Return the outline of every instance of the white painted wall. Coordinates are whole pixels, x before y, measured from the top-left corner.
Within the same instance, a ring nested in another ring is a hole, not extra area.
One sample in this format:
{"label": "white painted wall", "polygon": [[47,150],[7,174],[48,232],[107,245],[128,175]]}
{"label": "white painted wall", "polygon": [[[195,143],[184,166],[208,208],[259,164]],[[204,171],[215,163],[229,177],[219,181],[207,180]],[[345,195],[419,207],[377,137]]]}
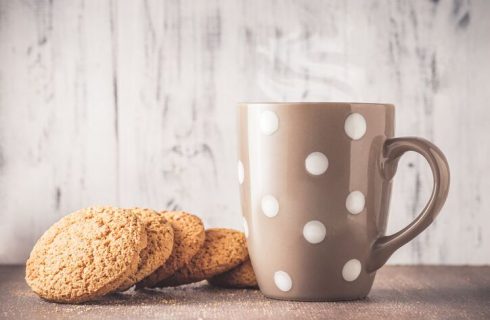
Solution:
{"label": "white painted wall", "polygon": [[[452,186],[447,205],[435,223],[422,235],[392,256],[391,263],[490,264],[490,180],[488,175],[490,152],[490,1],[312,1],[217,0],[203,1],[122,1],[0,0],[0,263],[23,263],[38,236],[52,223],[68,212],[92,204],[137,205],[162,209],[183,208],[201,215],[208,226],[227,226],[241,228],[236,177],[235,103],[248,100],[276,100],[393,102],[397,107],[397,134],[423,137],[435,142],[446,152],[452,171]],[[392,202],[390,230],[396,231],[411,221],[427,200],[431,187],[431,177],[426,164],[418,157],[410,154],[401,161]]]}

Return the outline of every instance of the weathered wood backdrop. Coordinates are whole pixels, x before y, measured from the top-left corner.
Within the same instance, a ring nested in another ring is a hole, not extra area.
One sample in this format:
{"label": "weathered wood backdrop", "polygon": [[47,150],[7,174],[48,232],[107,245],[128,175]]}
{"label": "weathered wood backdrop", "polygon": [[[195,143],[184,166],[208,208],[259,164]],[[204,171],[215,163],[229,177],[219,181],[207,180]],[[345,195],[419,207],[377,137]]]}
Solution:
{"label": "weathered wood backdrop", "polygon": [[[0,0],[0,263],[21,263],[40,234],[59,217],[75,209],[93,204],[137,205],[158,208],[184,208],[203,216],[208,226],[228,226],[241,228],[236,170],[235,103],[242,100],[369,101],[392,102],[397,105],[397,133],[402,136],[415,135],[432,140],[446,152],[452,169],[452,187],[447,205],[435,223],[424,234],[395,254],[391,263],[424,263],[477,264],[490,263],[490,142],[490,1],[297,1],[232,0],[186,1],[122,1]],[[401,161],[392,202],[390,230],[394,231],[409,223],[423,206],[431,191],[431,176],[425,161],[410,154]]]}

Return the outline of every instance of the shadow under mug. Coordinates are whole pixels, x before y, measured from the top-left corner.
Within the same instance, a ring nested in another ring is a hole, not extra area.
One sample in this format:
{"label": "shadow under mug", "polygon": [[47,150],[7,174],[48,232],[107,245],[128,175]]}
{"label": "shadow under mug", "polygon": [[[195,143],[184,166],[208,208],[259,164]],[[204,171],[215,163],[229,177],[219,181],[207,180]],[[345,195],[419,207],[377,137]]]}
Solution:
{"label": "shadow under mug", "polygon": [[[347,103],[251,103],[239,105],[239,155],[238,170],[242,211],[250,256],[260,289],[264,295],[271,298],[306,301],[325,301],[358,299],[367,296],[372,286],[376,271],[384,264],[394,251],[414,238],[430,224],[439,212],[447,197],[449,185],[449,168],[443,153],[430,142],[419,138],[394,138],[394,106],[389,104]],[[434,185],[430,200],[416,219],[402,230],[392,235],[385,236],[392,181],[398,160],[407,151],[416,151],[427,160],[432,170]]]}

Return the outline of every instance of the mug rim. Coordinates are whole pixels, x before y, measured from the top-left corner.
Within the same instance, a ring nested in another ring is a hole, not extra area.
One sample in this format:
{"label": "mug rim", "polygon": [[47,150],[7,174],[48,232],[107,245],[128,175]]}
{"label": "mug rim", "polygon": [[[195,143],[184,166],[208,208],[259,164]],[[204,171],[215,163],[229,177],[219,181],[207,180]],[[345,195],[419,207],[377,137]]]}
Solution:
{"label": "mug rim", "polygon": [[318,106],[325,105],[323,106],[346,105],[351,105],[371,107],[375,106],[384,107],[390,107],[394,108],[395,106],[394,104],[390,103],[366,102],[300,102],[294,101],[296,102],[240,102],[236,104],[239,106],[264,106],[268,105],[277,106],[298,106],[303,105]]}

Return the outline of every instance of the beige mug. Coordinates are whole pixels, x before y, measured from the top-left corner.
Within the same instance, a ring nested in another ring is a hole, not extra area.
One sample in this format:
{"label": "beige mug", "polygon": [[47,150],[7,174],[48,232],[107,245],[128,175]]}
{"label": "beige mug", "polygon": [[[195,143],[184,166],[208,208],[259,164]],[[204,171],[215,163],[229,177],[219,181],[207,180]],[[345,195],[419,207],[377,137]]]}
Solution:
{"label": "beige mug", "polygon": [[[414,238],[430,224],[439,212],[447,197],[449,185],[449,168],[443,153],[430,142],[419,138],[394,138],[394,106],[390,104],[343,103],[246,103],[239,106],[239,157],[238,170],[242,211],[250,256],[260,289],[264,295],[271,298],[306,301],[325,301],[358,299],[367,296],[372,286],[376,271],[384,264],[394,251]],[[416,219],[401,231],[391,235],[385,235],[392,181],[399,158],[407,151],[416,151],[427,160],[432,170],[434,185],[430,200]]]}

